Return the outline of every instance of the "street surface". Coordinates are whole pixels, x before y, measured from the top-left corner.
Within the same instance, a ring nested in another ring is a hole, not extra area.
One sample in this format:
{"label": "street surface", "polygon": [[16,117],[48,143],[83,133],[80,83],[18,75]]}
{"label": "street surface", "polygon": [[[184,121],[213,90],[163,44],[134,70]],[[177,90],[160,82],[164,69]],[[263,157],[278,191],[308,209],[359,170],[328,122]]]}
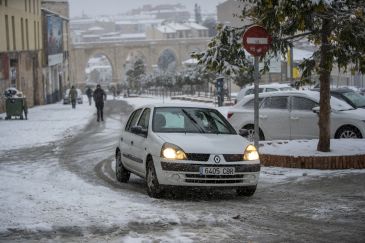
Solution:
{"label": "street surface", "polygon": [[[116,181],[114,173],[114,151],[122,125],[133,108],[122,100],[108,100],[105,107],[105,123],[96,123],[96,116],[77,136],[62,143],[53,143],[40,147],[12,150],[0,155],[0,170],[12,170],[14,164],[20,164],[29,170],[16,172],[24,179],[37,175],[40,184],[44,183],[57,190],[62,182],[61,174],[70,173],[74,175],[76,181],[80,179],[80,188],[69,188],[70,194],[80,197],[80,205],[70,205],[66,196],[64,204],[54,206],[51,198],[44,198],[41,204],[33,204],[34,211],[28,213],[32,218],[18,222],[12,217],[19,217],[20,212],[9,211],[9,199],[0,196],[0,215],[9,217],[1,224],[12,225],[0,230],[0,242],[39,242],[58,241],[77,242],[81,241],[90,242],[106,241],[111,242],[365,242],[365,172],[349,172],[343,171],[324,174],[312,174],[304,172],[296,177],[291,177],[284,180],[276,180],[288,170],[263,168],[261,173],[262,179],[254,196],[250,198],[237,197],[233,191],[218,191],[210,192],[203,190],[184,191],[178,190],[168,193],[164,199],[153,199],[148,197],[144,180],[132,175],[129,184],[123,184]],[[87,193],[94,190],[98,197],[94,202],[88,201]],[[39,225],[34,229],[27,229],[27,220]],[[44,175],[36,169],[40,167],[47,167],[48,174]],[[64,209],[76,216],[69,219],[65,218]],[[52,223],[52,228],[38,226],[45,222]],[[8,212],[1,211],[4,205]],[[42,191],[50,189],[45,185]],[[38,222],[34,222],[34,217],[38,217]],[[94,205],[87,208],[81,205]]]}

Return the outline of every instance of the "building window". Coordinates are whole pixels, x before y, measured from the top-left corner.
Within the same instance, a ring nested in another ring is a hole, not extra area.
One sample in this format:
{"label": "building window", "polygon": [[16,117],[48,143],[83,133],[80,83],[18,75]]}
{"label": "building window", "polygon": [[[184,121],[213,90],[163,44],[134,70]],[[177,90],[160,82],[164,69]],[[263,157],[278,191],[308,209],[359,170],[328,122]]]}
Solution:
{"label": "building window", "polygon": [[33,13],[36,14],[35,5],[35,0],[33,0]]}
{"label": "building window", "polygon": [[24,0],[25,4],[25,12],[27,12],[27,0]]}
{"label": "building window", "polygon": [[38,42],[37,40],[38,49],[40,49],[40,33],[39,22],[37,22],[37,30]]}
{"label": "building window", "polygon": [[26,24],[25,28],[26,26],[26,40],[27,50],[29,50],[29,32],[28,19],[25,20],[25,26]]}
{"label": "building window", "polygon": [[36,25],[36,21],[34,21],[34,49],[37,49],[37,36]]}
{"label": "building window", "polygon": [[22,17],[21,20],[21,37],[22,45],[22,49],[23,51],[25,47],[24,43],[25,45],[24,38],[24,22]]}
{"label": "building window", "polygon": [[8,1],[6,0],[5,1],[5,7],[9,6],[8,5]]}
{"label": "building window", "polygon": [[13,45],[13,50],[14,50],[18,49],[16,47],[16,37],[15,22],[15,18],[16,17],[12,16],[12,29]]}
{"label": "building window", "polygon": [[28,3],[29,8],[29,12],[31,12],[31,0],[28,1],[29,5]]}
{"label": "building window", "polygon": [[5,15],[5,24],[6,38],[6,42],[8,52],[10,50],[10,46],[9,33],[9,26],[8,15]]}

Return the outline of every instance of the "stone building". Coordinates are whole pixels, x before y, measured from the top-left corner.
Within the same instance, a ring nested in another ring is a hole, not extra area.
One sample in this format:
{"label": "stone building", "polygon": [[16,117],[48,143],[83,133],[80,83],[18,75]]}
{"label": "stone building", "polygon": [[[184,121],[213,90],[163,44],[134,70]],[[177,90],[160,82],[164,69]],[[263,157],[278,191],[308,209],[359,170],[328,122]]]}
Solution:
{"label": "stone building", "polygon": [[[44,96],[42,92],[42,79],[41,66],[43,43],[42,44],[41,10],[41,0],[0,0],[0,90],[0,95],[2,95],[7,87],[15,87],[23,92],[27,99],[28,106],[38,105],[44,103]],[[0,99],[0,112],[4,112],[4,99]]]}

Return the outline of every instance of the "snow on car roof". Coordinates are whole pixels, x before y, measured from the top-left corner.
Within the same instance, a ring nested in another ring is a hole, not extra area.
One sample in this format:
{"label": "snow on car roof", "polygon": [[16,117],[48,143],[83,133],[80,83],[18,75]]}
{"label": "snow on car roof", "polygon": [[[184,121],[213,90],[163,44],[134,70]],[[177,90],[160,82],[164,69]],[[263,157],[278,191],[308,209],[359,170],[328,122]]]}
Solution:
{"label": "snow on car roof", "polygon": [[197,108],[203,108],[214,109],[216,108],[203,104],[195,104],[177,103],[156,103],[154,104],[148,104],[140,106],[137,108],[151,107],[149,108],[164,107],[180,107]]}

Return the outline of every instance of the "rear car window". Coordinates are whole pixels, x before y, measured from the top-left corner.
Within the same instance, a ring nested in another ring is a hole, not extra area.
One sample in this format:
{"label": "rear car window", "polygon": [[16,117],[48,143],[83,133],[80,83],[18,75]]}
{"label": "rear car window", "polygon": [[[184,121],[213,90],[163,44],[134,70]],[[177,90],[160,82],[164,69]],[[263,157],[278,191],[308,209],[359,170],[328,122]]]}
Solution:
{"label": "rear car window", "polygon": [[264,101],[262,105],[262,108],[269,109],[287,109],[287,103],[288,97],[286,96],[276,96],[272,97],[267,97]]}

